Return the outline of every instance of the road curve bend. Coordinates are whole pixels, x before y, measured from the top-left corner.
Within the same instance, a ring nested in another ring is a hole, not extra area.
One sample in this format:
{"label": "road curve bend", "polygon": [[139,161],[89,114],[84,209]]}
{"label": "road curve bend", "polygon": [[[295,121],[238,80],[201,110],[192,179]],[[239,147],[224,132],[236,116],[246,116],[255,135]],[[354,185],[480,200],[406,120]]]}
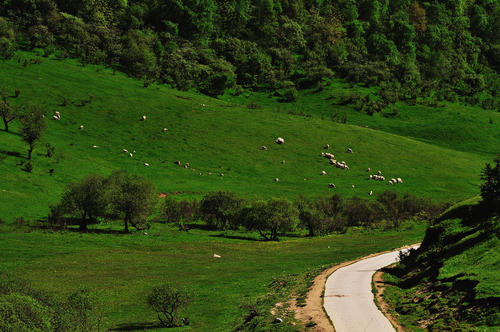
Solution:
{"label": "road curve bend", "polygon": [[397,261],[399,250],[364,259],[344,267],[337,270],[328,277],[325,287],[324,296],[324,308],[333,323],[336,332],[394,332],[395,330],[389,321],[379,310],[374,302],[374,296],[372,292],[372,276],[378,270]]}

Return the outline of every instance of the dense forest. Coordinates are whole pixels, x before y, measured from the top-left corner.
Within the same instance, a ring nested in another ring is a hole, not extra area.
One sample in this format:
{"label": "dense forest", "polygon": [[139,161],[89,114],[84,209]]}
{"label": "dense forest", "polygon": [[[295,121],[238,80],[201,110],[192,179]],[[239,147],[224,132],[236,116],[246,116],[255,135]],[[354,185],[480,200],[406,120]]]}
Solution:
{"label": "dense forest", "polygon": [[153,82],[166,83],[181,89],[194,89],[214,97],[228,90],[236,94],[246,89],[271,91],[288,89],[293,97],[294,89],[322,88],[322,82],[329,77],[342,76],[350,81],[379,86],[381,91],[390,91],[390,100],[410,100],[420,96],[479,104],[486,108],[496,108],[498,102],[500,59],[500,2],[493,0],[431,0],[427,1],[391,0],[121,0],[0,0],[0,57],[7,58],[13,56],[16,49],[34,50],[44,56],[80,58],[83,64],[103,64],[144,80],[145,87]]}

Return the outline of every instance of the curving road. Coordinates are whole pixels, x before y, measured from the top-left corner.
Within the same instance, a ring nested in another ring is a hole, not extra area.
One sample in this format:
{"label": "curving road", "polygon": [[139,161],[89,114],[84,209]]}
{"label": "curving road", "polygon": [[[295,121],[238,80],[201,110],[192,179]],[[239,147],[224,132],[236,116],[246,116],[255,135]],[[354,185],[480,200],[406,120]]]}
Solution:
{"label": "curving road", "polygon": [[388,319],[380,312],[374,302],[374,296],[372,292],[372,277],[375,272],[381,268],[396,262],[400,250],[395,251],[362,260],[337,270],[328,278],[325,287],[323,307],[332,321],[336,332],[390,332],[395,331]]}

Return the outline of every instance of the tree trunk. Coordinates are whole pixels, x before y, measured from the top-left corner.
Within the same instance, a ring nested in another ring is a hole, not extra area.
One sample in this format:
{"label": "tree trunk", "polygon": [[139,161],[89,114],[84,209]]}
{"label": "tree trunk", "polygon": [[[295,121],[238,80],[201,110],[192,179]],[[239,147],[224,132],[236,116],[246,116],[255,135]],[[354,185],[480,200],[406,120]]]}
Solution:
{"label": "tree trunk", "polygon": [[80,221],[80,231],[85,231],[87,230],[86,213],[84,213]]}
{"label": "tree trunk", "polygon": [[28,159],[31,160],[33,148],[34,148],[33,145],[30,144],[30,147],[28,153]]}
{"label": "tree trunk", "polygon": [[127,215],[124,219],[124,231],[125,233],[129,233],[128,222],[128,217]]}
{"label": "tree trunk", "polygon": [[8,122],[6,118],[4,116],[3,118],[4,125],[5,127],[5,131],[8,132],[9,130],[8,126]]}

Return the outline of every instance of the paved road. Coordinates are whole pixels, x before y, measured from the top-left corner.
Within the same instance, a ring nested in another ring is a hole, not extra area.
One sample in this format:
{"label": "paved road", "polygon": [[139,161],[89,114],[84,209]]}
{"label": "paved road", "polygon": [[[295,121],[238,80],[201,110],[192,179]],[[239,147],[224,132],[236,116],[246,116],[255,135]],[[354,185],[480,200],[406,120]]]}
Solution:
{"label": "paved road", "polygon": [[328,315],[333,322],[336,332],[384,332],[395,331],[388,319],[379,311],[374,302],[374,296],[372,292],[372,277],[375,272],[383,267],[394,263],[397,259],[399,251],[392,252],[365,259],[337,270],[328,278],[325,286],[324,301],[324,307]]}

